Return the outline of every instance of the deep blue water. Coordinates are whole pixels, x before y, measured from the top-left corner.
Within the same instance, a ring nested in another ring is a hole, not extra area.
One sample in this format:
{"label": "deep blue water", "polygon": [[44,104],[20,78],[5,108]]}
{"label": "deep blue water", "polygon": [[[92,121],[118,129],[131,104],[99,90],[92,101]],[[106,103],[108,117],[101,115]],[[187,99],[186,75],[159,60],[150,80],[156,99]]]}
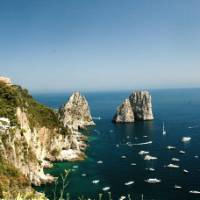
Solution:
{"label": "deep blue water", "polygon": [[[86,153],[88,157],[85,161],[79,162],[73,162],[55,163],[53,169],[47,170],[47,172],[57,176],[61,175],[65,169],[72,169],[74,165],[78,165],[78,169],[72,171],[68,179],[69,183],[65,193],[70,193],[73,199],[79,196],[83,195],[87,197],[96,197],[98,193],[102,193],[102,188],[109,185],[113,196],[113,200],[119,199],[120,196],[129,194],[136,199],[141,199],[141,194],[144,194],[144,199],[171,200],[179,199],[183,200],[188,199],[200,199],[200,195],[193,195],[188,193],[189,190],[200,190],[200,159],[193,157],[200,154],[200,89],[181,89],[179,90],[151,90],[153,104],[153,108],[155,120],[147,122],[136,122],[132,124],[113,124],[111,121],[117,107],[130,93],[130,91],[122,92],[109,92],[89,93],[83,94],[87,97],[91,110],[93,116],[101,116],[102,120],[96,121],[96,127],[89,129],[86,134],[89,136],[89,146]],[[34,94],[33,96],[40,102],[53,108],[57,108],[67,100],[69,94]],[[142,156],[138,155],[139,150],[150,151],[150,155],[158,157],[158,160],[150,161],[145,161]],[[49,198],[53,198],[53,191],[54,185],[46,185],[36,189],[45,192]],[[179,158],[180,169],[168,169],[163,166],[174,162],[170,159],[174,157]],[[127,142],[138,143],[147,141],[153,141],[153,143],[148,145],[130,147],[126,145]],[[163,181],[159,184],[148,184],[143,181],[148,178],[157,178]],[[187,144],[183,144],[180,139],[184,136],[189,136],[193,139]],[[162,136],[162,124],[164,121],[167,132],[166,136]],[[135,180],[135,184],[125,187],[124,182]],[[176,146],[177,149],[170,151],[166,149],[166,145]],[[174,190],[174,184],[183,186],[181,190]],[[93,179],[98,179],[101,181],[96,185],[92,184]],[[145,169],[151,167],[156,169],[151,173]],[[188,175],[182,172],[183,168],[189,170]],[[100,165],[95,162],[101,159],[104,163]],[[186,154],[179,154],[180,149],[186,151]],[[88,174],[85,178],[80,175],[84,173]],[[122,155],[126,155],[126,159],[121,158]],[[136,163],[136,166],[131,166],[131,163]],[[118,149],[115,144],[119,144]],[[148,136],[146,139],[142,136]]]}

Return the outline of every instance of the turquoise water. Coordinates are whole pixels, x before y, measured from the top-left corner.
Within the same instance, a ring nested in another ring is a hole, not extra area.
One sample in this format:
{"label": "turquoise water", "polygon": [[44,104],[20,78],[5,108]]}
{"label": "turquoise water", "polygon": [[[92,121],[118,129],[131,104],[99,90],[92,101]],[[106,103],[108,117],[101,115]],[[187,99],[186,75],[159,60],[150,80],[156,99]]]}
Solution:
{"label": "turquoise water", "polygon": [[[72,170],[68,179],[69,183],[65,193],[70,193],[73,199],[79,196],[83,195],[87,197],[96,197],[98,193],[104,193],[101,188],[109,186],[114,200],[119,199],[120,196],[130,194],[136,199],[141,199],[141,194],[144,194],[144,199],[154,199],[163,200],[168,199],[173,200],[196,199],[200,199],[200,195],[189,194],[189,190],[200,190],[200,159],[193,157],[200,154],[200,89],[183,89],[179,90],[151,90],[155,120],[150,122],[138,122],[131,124],[112,124],[111,120],[115,112],[116,108],[130,93],[130,91],[120,92],[111,92],[87,93],[85,94],[89,102],[93,116],[101,116],[102,120],[96,121],[96,127],[89,129],[85,134],[89,136],[88,148],[86,153],[88,157],[85,161],[79,162],[71,162],[55,163],[53,169],[47,170],[48,173],[58,176],[64,173],[64,169],[73,169],[73,165],[78,165],[78,169]],[[57,108],[66,101],[69,94],[34,94],[33,96],[41,102],[53,108]],[[46,185],[36,189],[44,192],[51,200],[53,197],[54,185]],[[150,161],[145,161],[142,156],[138,155],[139,150],[149,151],[150,155],[158,157],[158,160]],[[163,166],[174,162],[170,159],[174,157],[179,158],[180,169],[168,169]],[[159,184],[148,184],[143,181],[148,178],[157,178],[163,181]],[[129,147],[126,143],[137,143],[151,141],[154,143],[147,145]],[[189,136],[193,138],[190,143],[184,144],[180,141],[183,136]],[[162,124],[164,121],[167,133],[166,137],[162,135]],[[166,149],[167,145],[175,146],[178,149],[170,151]],[[132,185],[126,187],[124,183],[132,180],[136,182]],[[174,190],[174,184],[183,186],[181,190]],[[94,179],[101,180],[97,185],[91,183]],[[151,172],[145,169],[150,167],[156,170]],[[186,175],[181,170],[186,169],[190,172]],[[180,149],[186,151],[186,154],[179,154]],[[104,164],[97,164],[97,160],[102,160]],[[61,182],[59,182],[58,191],[61,187]],[[136,166],[132,166],[131,163],[136,163]],[[125,155],[125,159],[120,158]],[[85,173],[85,178],[81,175]],[[119,143],[119,147],[115,146]]]}

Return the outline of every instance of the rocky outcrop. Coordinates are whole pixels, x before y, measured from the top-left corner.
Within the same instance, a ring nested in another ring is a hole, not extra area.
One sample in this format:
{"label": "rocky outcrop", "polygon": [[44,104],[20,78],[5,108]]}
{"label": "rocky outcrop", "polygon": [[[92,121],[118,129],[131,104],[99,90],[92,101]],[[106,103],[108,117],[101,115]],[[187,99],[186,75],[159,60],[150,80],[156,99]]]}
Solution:
{"label": "rocky outcrop", "polygon": [[88,103],[85,97],[80,94],[79,92],[74,92],[70,97],[67,103],[59,109],[59,118],[64,127],[67,127],[73,130],[83,129],[87,126],[95,125],[95,123],[93,122]]}
{"label": "rocky outcrop", "polygon": [[125,99],[125,100],[120,107],[118,107],[115,115],[113,121],[117,123],[127,123],[134,122],[134,113],[130,103],[129,99]]}
{"label": "rocky outcrop", "polygon": [[[68,105],[67,103],[63,109],[64,117],[61,124],[58,118],[58,114],[51,109],[38,103],[29,95],[27,91],[18,86],[1,82],[0,83],[0,100],[1,104],[0,111],[0,156],[8,161],[22,173],[29,181],[31,183],[35,185],[41,185],[41,184],[54,181],[55,177],[44,173],[44,167],[52,167],[51,161],[62,161],[66,160],[68,161],[81,160],[85,158],[85,154],[84,151],[86,147],[86,142],[85,144],[86,137],[79,132],[78,131],[78,127],[83,127],[94,124],[91,117],[88,104],[84,97],[80,96],[80,93],[75,93],[69,100]],[[0,191],[1,189],[1,179],[0,181]]]}
{"label": "rocky outcrop", "polygon": [[0,77],[0,83],[2,83],[8,85],[12,85],[10,78],[5,77],[1,76]]}
{"label": "rocky outcrop", "polygon": [[126,99],[118,109],[113,119],[114,122],[117,123],[122,123],[133,122],[138,120],[142,121],[147,120],[152,120],[154,119],[153,115],[152,108],[151,96],[148,91],[136,91],[131,94],[128,99]]}

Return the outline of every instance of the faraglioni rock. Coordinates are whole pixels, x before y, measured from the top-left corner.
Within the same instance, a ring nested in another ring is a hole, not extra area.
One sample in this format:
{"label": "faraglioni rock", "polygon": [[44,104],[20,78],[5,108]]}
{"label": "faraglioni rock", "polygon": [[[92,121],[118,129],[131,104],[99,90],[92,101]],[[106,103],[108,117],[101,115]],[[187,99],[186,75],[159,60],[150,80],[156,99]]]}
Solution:
{"label": "faraglioni rock", "polygon": [[65,127],[67,126],[69,128],[73,130],[83,129],[87,126],[95,125],[95,123],[93,122],[88,103],[85,97],[83,96],[78,92],[74,92],[70,97],[67,103],[59,109],[59,118]]}
{"label": "faraglioni rock", "polygon": [[117,111],[114,117],[113,121],[117,123],[129,123],[134,122],[134,113],[130,103],[129,99],[125,99],[125,100],[122,104],[122,105],[117,108]]}
{"label": "faraglioni rock", "polygon": [[152,120],[154,119],[153,114],[152,107],[152,103],[151,96],[148,91],[136,91],[131,94],[128,99],[125,100],[120,107],[118,107],[117,111],[113,119],[113,122],[118,123],[125,123],[137,121]]}

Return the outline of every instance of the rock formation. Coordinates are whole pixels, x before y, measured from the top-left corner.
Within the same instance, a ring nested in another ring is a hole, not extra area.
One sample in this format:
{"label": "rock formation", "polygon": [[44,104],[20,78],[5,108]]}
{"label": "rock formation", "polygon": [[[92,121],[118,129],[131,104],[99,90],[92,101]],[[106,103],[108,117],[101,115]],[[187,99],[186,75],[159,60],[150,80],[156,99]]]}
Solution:
{"label": "rock formation", "polygon": [[7,85],[11,85],[12,84],[10,78],[5,77],[1,76],[0,77],[0,83],[3,83]]}
{"label": "rock formation", "polygon": [[[45,183],[54,181],[54,177],[43,172],[44,167],[52,167],[51,161],[61,161],[68,160],[68,161],[85,159],[84,151],[86,147],[85,141],[86,137],[77,131],[79,127],[83,127],[94,124],[91,117],[87,101],[78,93],[74,93],[62,110],[64,115],[59,115],[51,109],[35,101],[28,93],[28,91],[20,87],[4,81],[0,82],[0,100],[1,104],[0,111],[0,168],[2,165],[2,159],[5,159],[9,164],[9,165],[14,167],[27,178],[29,184],[40,185]],[[0,198],[2,198],[1,191],[5,188],[9,189],[7,181],[5,183],[6,187],[1,187],[4,183],[0,180]],[[6,179],[9,180],[10,176],[5,172]],[[58,118],[64,116],[60,122]],[[0,177],[2,177],[2,169],[0,172]]]}
{"label": "rock formation", "polygon": [[120,107],[119,106],[113,120],[117,123],[127,123],[134,122],[134,113],[130,103],[129,99],[125,99],[125,100]]}
{"label": "rock formation", "polygon": [[87,126],[95,125],[95,123],[93,122],[89,107],[86,98],[79,93],[80,92],[74,92],[70,97],[67,103],[59,109],[59,119],[63,124],[65,128],[66,126],[74,130],[83,129]]}
{"label": "rock formation", "polygon": [[126,99],[118,109],[113,119],[114,122],[117,123],[122,123],[133,122],[137,120],[142,120],[140,121],[147,120],[153,120],[154,117],[153,116],[152,107],[151,96],[148,91],[136,91],[131,94],[128,99]]}

